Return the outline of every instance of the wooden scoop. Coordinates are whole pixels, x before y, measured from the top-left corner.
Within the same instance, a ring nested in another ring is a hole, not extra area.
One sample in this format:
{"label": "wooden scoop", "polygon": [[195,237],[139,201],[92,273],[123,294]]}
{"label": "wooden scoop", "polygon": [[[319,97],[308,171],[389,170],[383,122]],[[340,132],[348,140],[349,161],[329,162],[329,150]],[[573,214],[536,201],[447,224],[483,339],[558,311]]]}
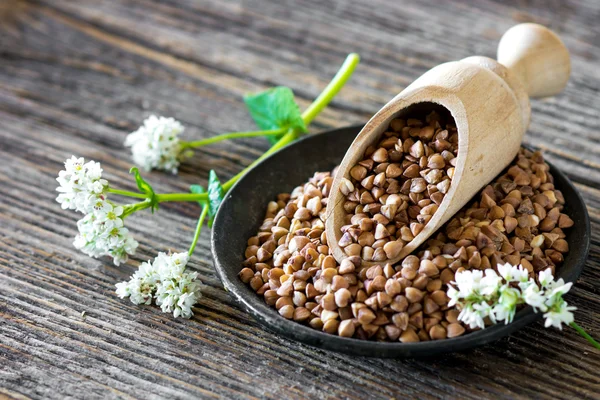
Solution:
{"label": "wooden scoop", "polygon": [[[348,256],[337,243],[342,235],[341,228],[345,223],[346,212],[343,207],[346,198],[339,189],[343,178],[350,178],[349,170],[361,160],[367,147],[376,143],[394,118],[405,118],[416,112],[443,108],[449,111],[455,121],[458,132],[458,157],[451,186],[432,218],[412,241],[406,244],[398,256],[383,262],[395,263],[411,253],[463,207],[473,196],[501,172],[516,157],[530,120],[529,97],[539,98],[555,95],[565,87],[570,73],[569,52],[557,35],[541,25],[528,23],[514,26],[503,35],[498,48],[497,61],[487,57],[475,56],[437,66],[428,71],[395,97],[373,116],[358,135],[346,153],[333,183],[327,209],[326,231],[329,246],[338,263]],[[363,265],[382,264],[378,262],[363,261]]]}

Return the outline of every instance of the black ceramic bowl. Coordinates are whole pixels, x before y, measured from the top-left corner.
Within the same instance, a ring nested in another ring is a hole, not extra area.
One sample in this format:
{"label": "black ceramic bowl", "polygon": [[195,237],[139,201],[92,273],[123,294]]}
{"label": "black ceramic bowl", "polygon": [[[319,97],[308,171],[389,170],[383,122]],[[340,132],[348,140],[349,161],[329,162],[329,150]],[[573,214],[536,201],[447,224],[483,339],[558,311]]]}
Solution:
{"label": "black ceramic bowl", "polygon": [[[535,314],[530,306],[519,311],[510,325],[500,324],[452,339],[413,343],[367,341],[331,335],[283,318],[236,276],[242,267],[243,256],[248,238],[256,234],[263,220],[268,201],[274,200],[277,194],[290,191],[296,186],[304,183],[316,171],[330,171],[341,161],[347,149],[363,126],[352,126],[326,132],[321,134],[308,136],[282,149],[263,161],[245,175],[227,194],[217,214],[213,228],[211,242],[215,268],[226,290],[252,315],[268,329],[295,340],[314,346],[359,356],[390,357],[428,356],[439,353],[462,350],[482,345],[510,334],[540,318],[541,314]],[[580,195],[565,175],[551,166],[556,186],[564,195],[566,202],[566,212],[575,222],[575,226],[569,229],[567,239],[570,249],[559,271],[559,276],[572,283],[579,277],[588,253],[590,238],[590,222],[585,205]]]}

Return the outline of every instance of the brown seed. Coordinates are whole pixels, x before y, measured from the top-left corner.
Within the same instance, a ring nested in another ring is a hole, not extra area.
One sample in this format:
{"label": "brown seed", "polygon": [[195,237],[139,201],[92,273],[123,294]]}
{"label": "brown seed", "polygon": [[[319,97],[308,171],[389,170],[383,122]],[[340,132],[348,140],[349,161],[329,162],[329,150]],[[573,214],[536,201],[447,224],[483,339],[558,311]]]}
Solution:
{"label": "brown seed", "polygon": [[376,228],[374,238],[378,240],[381,239],[389,237],[390,235],[389,231],[386,228],[383,224],[378,224]]}
{"label": "brown seed", "polygon": [[402,289],[402,287],[400,283],[397,279],[391,278],[386,281],[385,288],[385,292],[389,295],[393,297],[401,293]]}
{"label": "brown seed", "polygon": [[433,292],[430,296],[430,297],[437,305],[442,306],[446,305],[449,299],[444,291],[438,289],[438,290],[433,291]]}
{"label": "brown seed", "polygon": [[409,150],[409,154],[413,157],[418,159],[424,155],[425,154],[425,150],[422,142],[419,140],[412,145]]}
{"label": "brown seed", "polygon": [[386,279],[384,276],[381,275],[374,278],[371,283],[371,287],[372,291],[382,291],[385,289]]}
{"label": "brown seed", "polygon": [[344,252],[349,256],[356,256],[360,255],[361,251],[361,247],[359,244],[355,243],[349,245],[344,248]]}
{"label": "brown seed", "polygon": [[307,299],[305,294],[299,291],[294,291],[293,295],[292,296],[293,304],[298,307],[302,307],[306,304]]}
{"label": "brown seed", "polygon": [[329,320],[333,320],[338,318],[339,316],[338,312],[337,311],[327,310],[322,310],[321,313],[321,319],[325,322]]}
{"label": "brown seed", "polygon": [[294,315],[294,307],[291,305],[285,305],[279,309],[279,314],[283,317],[287,319],[292,319]]}
{"label": "brown seed", "polygon": [[446,162],[445,161],[441,154],[433,154],[429,159],[428,161],[427,168],[434,169],[440,169],[444,168]]}
{"label": "brown seed", "polygon": [[362,246],[372,246],[375,241],[375,238],[372,232],[367,231],[362,233],[358,236],[358,243]]}
{"label": "brown seed", "polygon": [[383,249],[388,259],[392,259],[398,256],[400,253],[403,247],[404,246],[402,241],[397,240],[393,240],[386,243],[383,247]]}
{"label": "brown seed", "polygon": [[429,329],[429,336],[430,336],[432,340],[437,340],[446,339],[447,335],[446,329],[440,325],[435,325]]}
{"label": "brown seed", "polygon": [[355,327],[353,321],[349,319],[340,322],[338,329],[338,335],[344,337],[351,337],[354,335],[355,331]]}
{"label": "brown seed", "polygon": [[367,173],[367,168],[364,167],[360,165],[358,165],[351,168],[350,173],[350,174],[356,181],[360,181],[366,177]]}
{"label": "brown seed", "polygon": [[384,327],[387,337],[390,341],[394,341],[398,340],[401,334],[401,331],[397,326],[389,324]]}
{"label": "brown seed", "polygon": [[430,297],[425,297],[423,308],[424,312],[429,315],[439,310],[440,306],[429,296]]}
{"label": "brown seed", "polygon": [[259,276],[255,276],[250,279],[249,283],[251,287],[254,291],[256,291],[260,288],[261,288],[264,283],[261,277]]}
{"label": "brown seed", "polygon": [[317,317],[310,320],[309,325],[314,329],[320,330],[323,328],[324,324],[321,318]]}
{"label": "brown seed", "polygon": [[565,253],[569,251],[569,246],[567,241],[563,239],[558,239],[553,243],[552,248],[562,253]]}
{"label": "brown seed", "polygon": [[465,332],[465,328],[461,325],[458,323],[450,323],[446,328],[447,333],[447,337],[451,338],[456,337],[461,335]]}
{"label": "brown seed", "polygon": [[407,327],[409,322],[409,317],[408,313],[404,312],[398,312],[400,313],[395,313],[392,317],[392,321],[394,324],[396,326],[402,331],[406,330]]}
{"label": "brown seed", "polygon": [[424,274],[429,277],[435,276],[439,274],[439,271],[435,264],[432,261],[425,259],[420,262],[420,264],[419,271],[417,272]]}
{"label": "brown seed", "polygon": [[427,182],[422,178],[415,178],[411,180],[410,188],[410,192],[413,193],[420,193],[424,191],[427,187]]}
{"label": "brown seed", "polygon": [[336,306],[335,298],[333,293],[331,293],[324,295],[321,299],[320,304],[321,306],[324,310],[333,311],[337,309],[337,304]]}
{"label": "brown seed", "polygon": [[325,321],[325,322],[323,326],[323,331],[330,334],[333,334],[337,332],[340,323],[341,322],[333,319]]}
{"label": "brown seed", "polygon": [[387,161],[388,159],[388,151],[384,148],[379,148],[372,154],[371,159],[374,161],[378,163],[382,163]]}
{"label": "brown seed", "polygon": [[574,221],[568,216],[565,214],[560,214],[560,216],[558,220],[558,227],[562,229],[569,228],[573,226],[574,225]]}
{"label": "brown seed", "polygon": [[289,247],[289,251],[293,253],[294,252],[302,250],[309,242],[310,244],[310,240],[308,237],[304,236],[296,236],[290,240]]}
{"label": "brown seed", "polygon": [[406,311],[409,305],[408,301],[406,297],[401,295],[398,295],[393,298],[392,303],[390,303],[390,308],[394,311],[398,312],[402,312]]}
{"label": "brown seed", "polygon": [[294,310],[293,317],[294,321],[302,322],[308,320],[311,316],[311,312],[307,309],[303,307],[299,307]]}
{"label": "brown seed", "polygon": [[407,300],[411,303],[415,303],[419,302],[423,299],[424,293],[420,290],[413,287],[409,287],[405,289],[405,295]]}
{"label": "brown seed", "polygon": [[349,286],[348,280],[342,276],[340,275],[335,275],[332,280],[331,288],[333,291],[337,291],[341,289],[347,289]]}
{"label": "brown seed", "polygon": [[337,306],[338,307],[346,307],[349,303],[352,297],[351,292],[347,289],[343,288],[335,292],[334,298]]}
{"label": "brown seed", "polygon": [[339,274],[343,274],[342,275],[354,272],[355,268],[355,265],[347,258],[343,260],[342,261],[339,268]]}
{"label": "brown seed", "polygon": [[352,193],[355,189],[353,184],[350,180],[346,178],[342,178],[340,186],[340,190],[346,197],[351,191]]}
{"label": "brown seed", "polygon": [[280,296],[290,296],[292,293],[294,289],[293,288],[293,283],[290,281],[285,281],[277,290],[277,294]]}
{"label": "brown seed", "polygon": [[416,333],[412,328],[407,328],[400,336],[399,340],[403,343],[418,342],[420,341],[419,337]]}
{"label": "brown seed", "polygon": [[369,324],[376,319],[376,315],[375,314],[371,309],[364,307],[365,308],[360,308],[358,311],[357,318],[358,322],[363,325],[368,324]]}
{"label": "brown seed", "polygon": [[254,271],[253,271],[249,268],[244,268],[240,271],[239,276],[242,281],[242,282],[247,284],[254,275]]}

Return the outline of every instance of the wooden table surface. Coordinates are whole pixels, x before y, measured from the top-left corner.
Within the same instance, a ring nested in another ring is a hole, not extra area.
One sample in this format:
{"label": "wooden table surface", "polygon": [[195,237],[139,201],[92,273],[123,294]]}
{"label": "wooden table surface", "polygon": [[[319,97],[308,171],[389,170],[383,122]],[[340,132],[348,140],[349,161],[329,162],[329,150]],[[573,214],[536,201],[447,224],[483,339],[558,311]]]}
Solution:
{"label": "wooden table surface", "polygon": [[[266,1],[116,0],[38,1],[2,0],[0,10],[0,397],[17,398],[350,398],[600,398],[600,354],[572,330],[544,329],[541,322],[525,328],[512,336],[476,350],[427,359],[389,360],[352,357],[301,345],[269,333],[232,302],[213,271],[206,231],[190,264],[208,287],[191,320],[174,319],[155,307],[138,307],[115,296],[113,284],[128,277],[140,262],[154,257],[157,251],[186,251],[200,210],[193,204],[165,204],[155,216],[143,212],[128,222],[141,246],[133,260],[117,268],[107,259],[91,259],[72,248],[78,216],[55,203],[55,177],[64,159],[74,154],[102,162],[107,177],[114,185],[135,189],[129,171],[131,155],[123,146],[124,137],[152,113],[175,117],[186,125],[185,139],[254,127],[241,99],[243,94],[285,84],[296,92],[301,107],[306,107],[330,79],[348,52],[359,52],[363,60],[350,82],[312,126],[312,132],[363,122],[420,74],[440,63],[473,55],[493,56],[502,33],[517,22],[534,21],[551,27],[563,38],[572,55],[572,77],[565,91],[555,98],[532,102],[532,121],[525,143],[544,149],[547,158],[569,175],[585,199],[592,221],[592,249],[583,273],[566,300],[578,307],[575,319],[598,339],[600,330],[600,4],[597,0],[512,2],[364,1]],[[267,149],[266,140],[258,138],[227,142],[200,149],[175,178],[157,171],[146,175],[158,192],[186,191],[191,183],[206,184],[209,169],[228,179]]]}

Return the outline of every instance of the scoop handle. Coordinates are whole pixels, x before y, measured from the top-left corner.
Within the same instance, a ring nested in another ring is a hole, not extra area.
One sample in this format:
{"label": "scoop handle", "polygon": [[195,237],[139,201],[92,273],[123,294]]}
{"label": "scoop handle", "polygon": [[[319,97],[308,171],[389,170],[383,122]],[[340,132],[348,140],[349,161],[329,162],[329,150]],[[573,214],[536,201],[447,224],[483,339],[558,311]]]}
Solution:
{"label": "scoop handle", "polygon": [[519,78],[529,96],[533,98],[541,98],[555,95],[562,91],[566,85],[569,78],[571,66],[569,53],[566,47],[559,37],[549,29],[541,25],[532,23],[523,23],[510,28],[502,37],[499,44],[497,54],[497,60]]}

